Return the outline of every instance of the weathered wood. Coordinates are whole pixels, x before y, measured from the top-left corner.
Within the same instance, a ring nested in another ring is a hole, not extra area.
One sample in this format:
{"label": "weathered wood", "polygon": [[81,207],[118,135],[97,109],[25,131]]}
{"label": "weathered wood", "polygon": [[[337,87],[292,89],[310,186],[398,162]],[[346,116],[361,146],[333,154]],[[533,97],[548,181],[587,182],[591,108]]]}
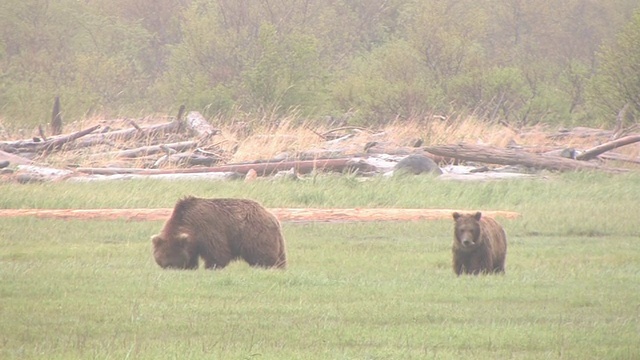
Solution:
{"label": "weathered wood", "polygon": [[195,141],[184,141],[181,142],[166,144],[140,147],[132,149],[124,150],[115,152],[101,153],[97,153],[92,155],[92,157],[108,157],[131,158],[135,158],[155,154],[166,152],[165,151],[164,147],[178,151],[182,151],[193,148],[197,147],[198,143]]}
{"label": "weathered wood", "polygon": [[195,111],[192,111],[187,114],[185,121],[186,126],[200,137],[209,137],[218,133],[220,131],[214,128],[211,124],[209,124],[203,116],[199,112]]}
{"label": "weathered wood", "polygon": [[71,177],[66,180],[69,182],[93,182],[114,181],[131,180],[150,179],[174,181],[203,180],[226,181],[240,178],[237,173],[225,172],[210,172],[208,173],[200,173],[178,174],[169,173],[161,174],[142,175],[136,174],[117,174],[105,176],[79,176]]}
{"label": "weathered wood", "polygon": [[[315,170],[332,171],[342,172],[347,170],[352,171],[356,170],[369,172],[370,171],[376,171],[375,167],[358,158],[343,158],[341,159],[322,159],[298,161],[290,161],[255,163],[231,164],[214,167],[208,167],[181,169],[164,170],[158,169],[137,169],[139,170],[128,169],[129,173],[142,174],[192,173],[215,172],[236,172],[244,175],[252,169],[256,171],[259,176],[264,176],[273,174],[279,171],[289,170],[293,168],[300,174],[310,173]],[[109,172],[113,169],[77,168],[76,171],[82,173],[99,173],[102,171]]]}
{"label": "weathered wood", "polygon": [[34,162],[29,159],[13,154],[0,150],[0,161],[9,161],[10,163],[21,164],[25,165],[26,164],[31,164]]}
{"label": "weathered wood", "polygon": [[119,167],[105,168],[99,167],[101,168],[85,167],[80,167],[75,169],[76,172],[84,174],[95,175],[105,175],[128,174],[136,174],[144,171],[148,169],[134,168],[125,168]]}
{"label": "weathered wood", "polygon": [[609,152],[609,153],[602,154],[598,157],[604,160],[609,160],[613,161],[624,162],[634,164],[640,164],[640,158],[634,158],[620,154],[614,153]]}
{"label": "weathered wood", "polygon": [[616,148],[634,143],[640,141],[640,135],[631,135],[621,138],[605,143],[587,150],[583,152],[576,156],[576,160],[589,160],[594,158],[603,153]]}
{"label": "weathered wood", "polygon": [[135,139],[143,139],[152,138],[167,133],[175,133],[180,131],[182,127],[180,121],[174,121],[145,127],[140,127],[140,131],[136,128],[113,131],[86,136],[82,141],[77,144],[77,147],[87,147],[112,142],[123,141],[127,141]]}
{"label": "weathered wood", "polygon": [[46,141],[47,139],[46,135],[42,126],[40,124],[38,127],[38,132],[40,136],[42,139],[42,140]]}
{"label": "weathered wood", "polygon": [[72,175],[73,171],[34,165],[19,165],[14,175],[15,180],[21,183],[38,182],[44,182],[60,180],[68,177]]}
{"label": "weathered wood", "polygon": [[168,154],[163,156],[155,161],[151,167],[151,168],[155,169],[160,167],[166,164],[178,164],[182,166],[186,165],[191,166],[212,166],[219,162],[220,158],[216,157],[212,157],[194,154],[189,152],[178,153]]}
{"label": "weathered wood", "polygon": [[61,149],[64,145],[91,133],[101,126],[97,125],[74,133],[49,138],[45,141],[41,141],[40,139],[21,140],[12,142],[4,142],[0,143],[0,150],[11,152],[34,152],[41,153],[47,151],[52,151]]}
{"label": "weathered wood", "polygon": [[[302,174],[309,173],[315,170],[344,172],[342,171],[353,171],[357,170],[364,171],[375,171],[375,168],[358,159],[349,158],[345,159],[336,159],[296,161],[285,161],[273,163],[233,164],[215,167],[211,167],[187,169],[178,169],[171,171],[174,173],[214,172],[236,172],[242,174],[246,174],[249,170],[254,169],[259,176],[265,176],[273,174],[279,171],[284,171],[294,168],[297,173]],[[148,170],[140,173],[142,174],[149,173],[153,173],[154,170]]]}
{"label": "weathered wood", "polygon": [[52,117],[50,125],[52,135],[60,135],[62,132],[62,119],[60,105],[60,101],[59,96],[55,96],[54,103],[52,113]]}
{"label": "weathered wood", "polygon": [[61,149],[63,145],[73,141],[87,135],[100,128],[100,125],[96,125],[92,127],[70,134],[49,139],[36,148],[37,152],[46,151],[51,151]]}
{"label": "weathered wood", "polygon": [[609,138],[613,136],[614,132],[609,130],[604,130],[592,128],[584,127],[574,127],[576,128],[561,130],[554,134],[547,135],[547,138],[552,139],[558,139],[568,137],[575,138],[579,138],[602,137]]}
{"label": "weathered wood", "polygon": [[546,156],[528,153],[520,150],[512,149],[501,149],[493,147],[476,145],[462,144],[456,145],[445,145],[426,147],[425,150],[435,155],[450,157],[461,160],[506,165],[521,165],[535,168],[562,171],[591,170],[598,170],[610,172],[625,172],[626,170],[600,166],[596,164],[553,156]]}
{"label": "weathered wood", "polygon": [[[519,213],[507,211],[469,210],[441,209],[411,209],[389,208],[359,208],[333,209],[311,208],[270,208],[269,210],[282,222],[336,222],[359,221],[416,221],[450,219],[453,212],[472,212],[481,211],[484,215],[492,217],[502,217],[510,219],[520,217]],[[18,217],[33,216],[41,218],[76,219],[128,220],[133,221],[159,221],[166,220],[174,209],[170,208],[158,208],[156,209],[0,209],[0,217]]]}
{"label": "weathered wood", "polygon": [[186,108],[184,104],[182,104],[179,108],[179,110],[177,114],[176,119],[178,121],[182,121],[182,118],[184,114]]}

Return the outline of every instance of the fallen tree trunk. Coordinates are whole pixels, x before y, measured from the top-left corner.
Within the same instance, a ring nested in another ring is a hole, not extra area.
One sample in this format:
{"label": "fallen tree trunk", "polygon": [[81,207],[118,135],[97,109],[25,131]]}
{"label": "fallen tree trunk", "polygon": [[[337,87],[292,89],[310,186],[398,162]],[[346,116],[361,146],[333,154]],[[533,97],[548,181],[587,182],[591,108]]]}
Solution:
{"label": "fallen tree trunk", "polygon": [[171,122],[143,127],[114,131],[87,136],[79,146],[85,147],[105,143],[105,141],[126,141],[138,138],[144,138],[153,137],[165,133],[170,133],[179,132],[182,127],[181,122],[176,120]]}
{"label": "fallen tree trunk", "polygon": [[426,147],[425,150],[435,155],[450,157],[460,160],[481,162],[493,164],[508,165],[521,165],[535,168],[562,171],[591,170],[598,170],[617,173],[625,172],[625,169],[610,168],[591,163],[585,162],[554,156],[546,156],[533,154],[513,149],[502,149],[486,146],[462,144],[456,145],[446,145]]}
{"label": "fallen tree trunk", "polygon": [[73,173],[72,171],[41,166],[35,165],[19,165],[14,175],[15,180],[20,183],[41,182],[61,180],[71,176]]}
{"label": "fallen tree trunk", "polygon": [[564,130],[559,131],[558,133],[547,135],[547,138],[554,139],[558,139],[567,137],[574,138],[585,138],[596,137],[611,138],[615,132],[609,130],[605,130],[593,128],[581,127],[575,127],[575,128]]}
{"label": "fallen tree trunk", "polygon": [[[322,222],[407,221],[434,220],[450,219],[453,212],[469,212],[482,211],[483,215],[491,217],[501,217],[512,219],[519,217],[520,213],[505,211],[466,210],[440,209],[408,209],[386,208],[329,209],[309,208],[271,208],[270,211],[282,222]],[[17,217],[34,216],[40,218],[69,219],[100,220],[154,221],[167,220],[173,210],[172,208],[160,208],[156,209],[0,209],[0,217]]]}
{"label": "fallen tree trunk", "polygon": [[199,136],[201,138],[205,138],[209,137],[218,133],[219,131],[209,124],[203,116],[199,112],[195,111],[190,111],[185,120],[186,126]]}
{"label": "fallen tree trunk", "polygon": [[603,153],[616,148],[634,143],[640,141],[640,135],[631,135],[619,139],[608,142],[587,150],[583,152],[576,156],[576,160],[589,160],[594,158]]}
{"label": "fallen tree trunk", "polygon": [[34,162],[29,159],[13,154],[0,150],[0,161],[9,161],[10,163],[21,164],[31,164]]}
{"label": "fallen tree trunk", "polygon": [[207,173],[174,174],[169,173],[165,174],[144,175],[130,174],[117,174],[105,176],[92,175],[90,176],[82,176],[70,177],[66,180],[69,182],[92,182],[115,181],[145,179],[150,179],[174,181],[192,181],[197,180],[220,181],[227,181],[239,178],[238,174],[229,172],[211,172]]}
{"label": "fallen tree trunk", "polygon": [[[264,176],[273,174],[279,171],[285,171],[294,168],[298,174],[302,174],[309,173],[315,170],[334,171],[342,172],[346,170],[375,171],[376,168],[358,159],[350,158],[344,159],[326,159],[295,161],[286,161],[271,163],[232,164],[214,167],[209,167],[182,169],[165,170],[155,169],[126,169],[126,173],[133,173],[142,175],[163,174],[174,173],[172,174],[185,173],[216,172],[236,172],[244,175],[252,169],[256,171],[259,176]],[[77,172],[92,174],[98,174],[113,173],[113,169],[77,168]]]}
{"label": "fallen tree trunk", "polygon": [[185,152],[181,153],[166,155],[159,159],[153,164],[155,168],[159,167],[164,164],[174,164],[184,166],[205,166],[210,167],[214,165],[220,161],[219,157],[204,156]]}
{"label": "fallen tree trunk", "polygon": [[634,164],[640,164],[640,158],[634,158],[626,156],[621,154],[613,153],[608,153],[604,154],[601,154],[599,157],[604,160],[609,160],[613,161],[624,162]]}
{"label": "fallen tree trunk", "polygon": [[159,145],[145,146],[132,149],[125,150],[114,152],[92,154],[91,157],[110,157],[108,156],[123,158],[135,158],[155,154],[166,152],[165,147],[180,152],[193,148],[194,148],[199,144],[195,141],[185,141],[181,142]]}
{"label": "fallen tree trunk", "polygon": [[15,152],[26,151],[39,153],[61,149],[66,144],[91,133],[100,127],[100,124],[74,133],[50,138],[44,141],[38,140],[23,140],[12,142],[5,142],[0,144],[0,149],[9,152]]}

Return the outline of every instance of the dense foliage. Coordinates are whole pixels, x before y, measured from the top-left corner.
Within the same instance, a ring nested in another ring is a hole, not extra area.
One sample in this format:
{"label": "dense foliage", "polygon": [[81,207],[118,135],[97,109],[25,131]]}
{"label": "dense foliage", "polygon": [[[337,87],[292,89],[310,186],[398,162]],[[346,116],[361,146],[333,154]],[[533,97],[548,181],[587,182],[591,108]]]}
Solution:
{"label": "dense foliage", "polygon": [[157,111],[173,113],[180,103],[209,115],[231,116],[235,113],[272,114],[295,112],[311,117],[349,115],[352,122],[375,124],[434,113],[473,112],[491,121],[502,120],[517,126],[541,122],[569,124],[609,124],[624,107],[628,121],[635,121],[640,113],[640,67],[640,15],[637,0],[505,0],[373,0],[369,1],[343,0],[234,0],[83,0],[3,0],[0,5],[0,117],[7,125],[28,126],[47,122],[54,96],[60,95],[66,120],[95,114],[110,115]]}

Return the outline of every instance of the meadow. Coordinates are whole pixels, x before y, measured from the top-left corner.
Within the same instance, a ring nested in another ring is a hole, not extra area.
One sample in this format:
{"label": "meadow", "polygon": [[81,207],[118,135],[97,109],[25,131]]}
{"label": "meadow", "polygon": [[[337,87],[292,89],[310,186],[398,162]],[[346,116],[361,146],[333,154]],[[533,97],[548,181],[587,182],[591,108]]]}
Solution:
{"label": "meadow", "polygon": [[189,194],[206,197],[238,197],[256,199],[268,207],[364,207],[443,208],[517,211],[522,216],[511,220],[498,218],[507,231],[509,244],[505,276],[455,277],[451,267],[452,219],[417,222],[337,223],[282,224],[289,252],[289,268],[285,271],[254,269],[239,261],[220,271],[181,271],[160,269],[152,259],[149,237],[160,230],[162,222],[60,220],[29,218],[0,218],[0,359],[636,359],[640,358],[640,228],[639,223],[640,173],[618,175],[586,173],[547,174],[537,179],[469,183],[443,181],[429,177],[406,177],[360,181],[357,177],[320,175],[303,181],[209,182],[134,181],[93,184],[52,183],[40,184],[0,184],[0,208],[112,208],[171,207],[179,197]]}

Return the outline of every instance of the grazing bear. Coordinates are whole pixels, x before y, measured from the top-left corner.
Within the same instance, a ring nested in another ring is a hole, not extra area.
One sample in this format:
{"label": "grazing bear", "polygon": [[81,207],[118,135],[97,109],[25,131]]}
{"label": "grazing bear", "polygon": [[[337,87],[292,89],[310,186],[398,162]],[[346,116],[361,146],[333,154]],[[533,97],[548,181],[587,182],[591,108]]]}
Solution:
{"label": "grazing bear", "polygon": [[244,199],[211,199],[187,197],[177,201],[172,214],[165,224],[160,234],[152,236],[153,254],[156,262],[163,268],[197,269],[201,256],[207,269],[217,269],[224,268],[233,260],[241,258],[252,266],[284,269],[287,265],[285,241],[282,234],[280,224],[276,217],[255,201]]}
{"label": "grazing bear", "polygon": [[507,247],[506,234],[501,225],[492,218],[485,217],[479,212],[472,214],[460,214],[454,211],[453,216],[455,223],[454,240],[452,249],[453,253],[453,267],[454,271],[458,276],[462,274],[473,274],[504,273]]}

